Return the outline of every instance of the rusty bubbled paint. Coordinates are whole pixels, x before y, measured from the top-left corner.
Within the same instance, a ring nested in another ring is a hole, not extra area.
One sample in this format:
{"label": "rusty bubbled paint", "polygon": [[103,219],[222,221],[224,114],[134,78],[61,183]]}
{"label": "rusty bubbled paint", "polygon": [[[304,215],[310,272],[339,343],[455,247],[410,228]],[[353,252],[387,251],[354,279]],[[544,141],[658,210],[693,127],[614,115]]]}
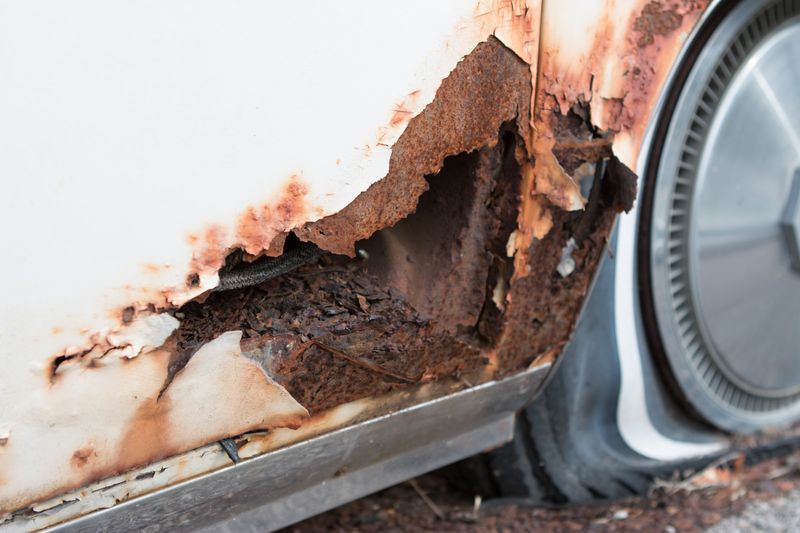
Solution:
{"label": "rusty bubbled paint", "polygon": [[[580,53],[570,52],[568,61],[562,58],[565,44],[570,37],[560,33],[544,32],[541,47],[541,60],[537,99],[538,104],[536,121],[545,132],[548,128],[549,115],[556,111],[565,116],[574,104],[586,104],[590,110],[592,123],[604,133],[612,135],[628,134],[631,138],[630,147],[622,156],[623,162],[630,167],[634,166],[645,128],[666,77],[683,40],[707,5],[707,0],[634,1],[632,6],[621,9],[615,2],[603,2],[602,15],[591,29],[591,33],[581,39]],[[569,5],[576,6],[576,2],[562,2],[554,12],[556,18],[561,10],[569,11]]]}

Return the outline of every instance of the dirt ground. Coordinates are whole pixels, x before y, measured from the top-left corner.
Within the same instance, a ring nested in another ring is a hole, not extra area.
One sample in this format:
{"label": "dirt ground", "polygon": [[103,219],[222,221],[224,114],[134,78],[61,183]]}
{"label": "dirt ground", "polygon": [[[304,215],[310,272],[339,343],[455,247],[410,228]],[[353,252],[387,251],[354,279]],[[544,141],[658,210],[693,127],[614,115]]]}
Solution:
{"label": "dirt ground", "polygon": [[483,501],[468,492],[458,490],[449,484],[441,473],[435,472],[401,484],[307,520],[285,530],[289,532],[333,531],[340,532],[416,532],[449,531],[461,532],[562,531],[645,531],[649,532],[704,531],[715,526],[713,531],[789,531],[800,518],[800,493],[800,451],[745,468],[743,458],[735,459],[724,465],[713,465],[681,481],[657,480],[649,497],[562,507],[535,507],[525,502],[501,501]]}

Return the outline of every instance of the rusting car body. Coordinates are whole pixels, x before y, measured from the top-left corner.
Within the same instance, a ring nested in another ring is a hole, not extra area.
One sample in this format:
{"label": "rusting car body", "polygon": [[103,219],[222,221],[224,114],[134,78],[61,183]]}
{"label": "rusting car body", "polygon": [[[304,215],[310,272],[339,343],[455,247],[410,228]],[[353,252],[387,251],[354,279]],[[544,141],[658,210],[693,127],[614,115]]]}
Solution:
{"label": "rusting car body", "polygon": [[[279,526],[381,486],[356,477],[403,456],[407,467],[386,474],[384,484],[501,443],[510,437],[509,416],[533,396],[570,338],[619,212],[631,210],[636,198],[640,151],[678,53],[708,5],[704,0],[482,0],[316,3],[281,7],[268,2],[7,2],[0,3],[0,181],[4,238],[0,394],[0,530],[28,530],[64,524],[88,528],[192,527],[255,512],[260,500],[282,498],[283,511],[267,527]],[[224,286],[233,275],[284,262],[297,263],[257,285]],[[319,483],[340,484],[338,498],[314,500]],[[412,451],[418,467],[407,468]]]}

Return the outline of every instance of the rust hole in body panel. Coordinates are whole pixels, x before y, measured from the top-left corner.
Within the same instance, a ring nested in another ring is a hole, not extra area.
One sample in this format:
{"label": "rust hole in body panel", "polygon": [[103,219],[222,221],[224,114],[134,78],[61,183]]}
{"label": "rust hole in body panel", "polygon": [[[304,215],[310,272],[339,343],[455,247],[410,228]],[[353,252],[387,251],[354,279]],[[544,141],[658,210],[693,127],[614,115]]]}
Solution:
{"label": "rust hole in body panel", "polygon": [[[410,123],[392,151],[389,174],[338,213],[261,242],[257,225],[240,226],[239,233],[258,246],[219,252],[220,228],[212,227],[204,234],[203,243],[209,251],[195,256],[192,272],[222,271],[263,255],[278,255],[310,240],[328,253],[287,273],[256,286],[222,292],[209,292],[169,312],[181,323],[162,347],[170,357],[161,395],[200,348],[226,332],[242,331],[241,353],[255,361],[312,415],[361,398],[376,397],[396,389],[443,378],[481,375],[483,380],[520,371],[539,357],[552,356],[568,339],[602,253],[616,210],[628,208],[636,177],[614,163],[610,138],[594,129],[585,107],[577,106],[565,115],[552,112],[553,155],[566,172],[573,174],[583,165],[609,160],[609,171],[591,181],[587,211],[566,212],[553,206],[526,181],[526,171],[534,162],[526,147],[531,133],[531,80],[529,66],[492,37],[463,60],[441,86],[434,101]],[[186,450],[150,440],[153,435],[168,434],[171,428],[159,426],[171,405],[160,395],[144,405],[122,439],[120,471]],[[512,246],[515,233],[531,230],[522,213],[531,203],[539,206],[541,216],[552,221],[552,229],[537,235],[525,248]],[[566,278],[556,272],[562,250],[569,239],[576,238],[575,271]],[[91,455],[77,450],[74,465],[81,468]],[[277,208],[283,218],[292,218],[294,208],[287,204]],[[54,360],[51,377],[70,355]],[[185,280],[190,287],[200,282],[196,272]],[[251,214],[250,221],[263,222],[268,215]],[[138,318],[137,313],[123,309],[122,318]],[[299,186],[290,192],[300,199],[306,192]]]}
{"label": "rust hole in body panel", "polygon": [[592,125],[590,105],[579,101],[572,106],[566,114],[561,114],[556,106],[548,112],[548,126],[556,141],[553,147],[553,153],[559,163],[567,174],[573,175],[580,166],[586,163],[592,164],[598,161],[612,156],[612,146],[613,136],[600,131]]}
{"label": "rust hole in body panel", "polygon": [[[388,175],[338,213],[283,234],[269,245],[269,256],[293,246],[294,235],[335,253],[261,286],[222,294],[207,294],[183,306],[174,314],[182,323],[164,346],[173,354],[163,390],[198,348],[226,330],[242,330],[244,352],[268,348],[272,353],[265,367],[299,402],[313,412],[361,397],[380,394],[398,386],[402,382],[336,355],[336,351],[372,362],[391,373],[421,380],[468,371],[486,364],[479,347],[500,336],[498,314],[490,298],[498,284],[507,286],[512,264],[505,256],[506,243],[515,226],[520,193],[518,182],[500,195],[514,200],[493,201],[492,195],[502,190],[493,186],[502,170],[516,174],[513,145],[529,134],[530,98],[532,86],[529,66],[494,37],[476,47],[442,83],[433,102],[412,121],[393,148]],[[429,224],[433,235],[407,254],[428,263],[426,279],[414,278],[415,291],[391,272],[376,244],[390,234]],[[431,220],[432,207],[463,188],[475,191],[476,197],[449,198],[453,207],[447,221]],[[343,256],[356,256],[354,243],[395,224],[386,234],[360,244],[371,260],[350,260]],[[439,249],[424,249],[423,243],[443,242]],[[250,261],[253,249],[233,254]],[[296,349],[311,340],[318,342],[301,351]],[[424,193],[438,179],[437,192]],[[216,235],[213,228],[206,232],[206,242]],[[471,214],[474,220],[467,222],[459,219]],[[213,259],[224,269],[224,259]],[[444,166],[446,156],[457,154]]]}
{"label": "rust hole in body panel", "polygon": [[[223,272],[241,262],[256,259],[257,248],[277,256],[307,239],[332,252],[294,271],[254,287],[202,295],[173,312],[181,324],[163,346],[172,354],[162,393],[198,349],[226,331],[243,331],[242,350],[313,414],[356,399],[383,394],[404,385],[479,371],[490,363],[487,353],[496,354],[500,375],[521,369],[536,357],[564,344],[570,333],[619,203],[612,178],[593,184],[599,192],[589,211],[565,213],[542,200],[543,211],[552,221],[553,229],[525,250],[526,273],[514,277],[514,252],[508,245],[520,222],[519,213],[526,194],[521,167],[532,163],[524,141],[530,134],[530,95],[532,88],[529,67],[493,37],[481,44],[444,80],[433,103],[411,122],[393,150],[389,173],[339,213],[280,235],[256,248],[232,250],[225,258],[209,257],[204,266],[218,265]],[[611,138],[593,129],[587,106],[578,103],[565,116],[552,110],[548,127],[555,139],[553,155],[570,175],[586,162],[594,164],[611,156]],[[579,232],[575,274],[564,280],[555,273],[563,244]],[[219,231],[212,227],[206,232],[205,241],[214,241]]]}
{"label": "rust hole in body panel", "polygon": [[[541,357],[546,357],[564,346],[569,338],[598,264],[606,247],[607,241],[616,213],[610,206],[620,203],[618,199],[622,191],[617,181],[607,173],[606,178],[593,185],[600,188],[599,201],[601,205],[593,212],[568,212],[552,209],[553,227],[544,238],[533,243],[528,252],[530,270],[527,276],[511,281],[510,291],[513,296],[504,317],[504,334],[498,346],[500,375],[507,375],[531,364]],[[587,227],[586,235],[572,254],[577,267],[568,277],[559,276],[557,269],[564,246],[582,224]]]}
{"label": "rust hole in body panel", "polygon": [[[636,195],[636,176],[615,157],[612,150],[613,132],[600,131],[593,123],[590,106],[579,97],[563,114],[557,100],[542,92],[538,113],[538,128],[553,139],[551,151],[557,165],[580,186],[582,195],[589,198],[582,211],[564,211],[548,203],[541,194],[536,194],[552,225],[546,234],[532,241],[526,253],[525,274],[511,279],[509,290],[511,297],[503,319],[503,334],[498,345],[499,375],[506,375],[525,367],[540,359],[550,357],[561,350],[568,340],[607,242],[616,213],[631,209]],[[574,271],[565,276],[558,273],[565,246],[571,241],[575,244],[570,256],[575,265]]]}
{"label": "rust hole in body panel", "polygon": [[[593,183],[593,208],[584,212],[565,212],[552,208],[553,230],[528,249],[529,274],[512,281],[513,263],[505,246],[516,227],[522,192],[518,158],[523,144],[511,122],[502,125],[496,141],[477,150],[447,158],[440,173],[425,177],[427,191],[420,196],[414,213],[356,245],[358,258],[328,254],[285,275],[253,287],[209,295],[203,302],[190,302],[177,311],[182,324],[168,342],[172,347],[171,375],[178,371],[199,347],[226,331],[242,330],[242,348],[312,414],[361,398],[380,395],[405,385],[478,371],[489,363],[486,350],[497,349],[501,374],[521,369],[539,355],[564,345],[574,323],[618,206],[631,201],[629,186],[618,174],[607,173]],[[581,161],[601,162],[610,152],[607,144],[570,115],[566,121],[562,160],[571,171]],[[562,247],[575,234],[582,233],[574,256],[579,268],[566,280],[555,273]]]}
{"label": "rust hole in body panel", "polygon": [[498,283],[507,286],[513,266],[506,252],[506,244],[515,228],[521,193],[521,178],[519,166],[515,159],[515,149],[522,141],[512,133],[513,124],[503,126],[496,144],[469,153],[447,158],[441,172],[427,178],[428,190],[421,196],[415,212],[392,227],[380,231],[368,240],[358,243],[357,248],[368,253],[367,270],[376,275],[379,281],[402,292],[416,309],[427,316],[433,317],[439,330],[452,335],[479,335],[483,344],[496,340],[499,324],[489,325],[498,307],[492,300],[493,290]]}
{"label": "rust hole in body panel", "polygon": [[174,375],[200,346],[227,330],[243,331],[242,350],[256,360],[312,414],[356,399],[382,394],[404,385],[475,371],[489,363],[480,349],[499,338],[500,314],[491,296],[498,277],[507,286],[512,268],[505,251],[510,232],[515,228],[520,194],[520,170],[513,157],[518,140],[508,125],[494,145],[447,159],[441,173],[427,178],[430,189],[421,196],[415,213],[357,245],[362,254],[355,259],[329,254],[312,263],[257,286],[209,295],[203,303],[191,302],[177,311],[182,324],[169,341],[174,346],[170,374]]}

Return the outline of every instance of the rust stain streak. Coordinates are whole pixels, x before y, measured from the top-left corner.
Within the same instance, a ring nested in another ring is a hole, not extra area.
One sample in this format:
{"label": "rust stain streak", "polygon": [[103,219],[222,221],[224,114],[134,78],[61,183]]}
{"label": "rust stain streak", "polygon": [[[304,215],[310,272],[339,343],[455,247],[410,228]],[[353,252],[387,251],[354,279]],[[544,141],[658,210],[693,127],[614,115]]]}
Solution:
{"label": "rust stain streak", "polygon": [[144,465],[173,454],[177,451],[174,447],[170,445],[171,426],[169,422],[170,398],[148,398],[138,407],[123,436],[118,447],[116,464],[108,470],[117,471],[124,471],[134,466]]}

